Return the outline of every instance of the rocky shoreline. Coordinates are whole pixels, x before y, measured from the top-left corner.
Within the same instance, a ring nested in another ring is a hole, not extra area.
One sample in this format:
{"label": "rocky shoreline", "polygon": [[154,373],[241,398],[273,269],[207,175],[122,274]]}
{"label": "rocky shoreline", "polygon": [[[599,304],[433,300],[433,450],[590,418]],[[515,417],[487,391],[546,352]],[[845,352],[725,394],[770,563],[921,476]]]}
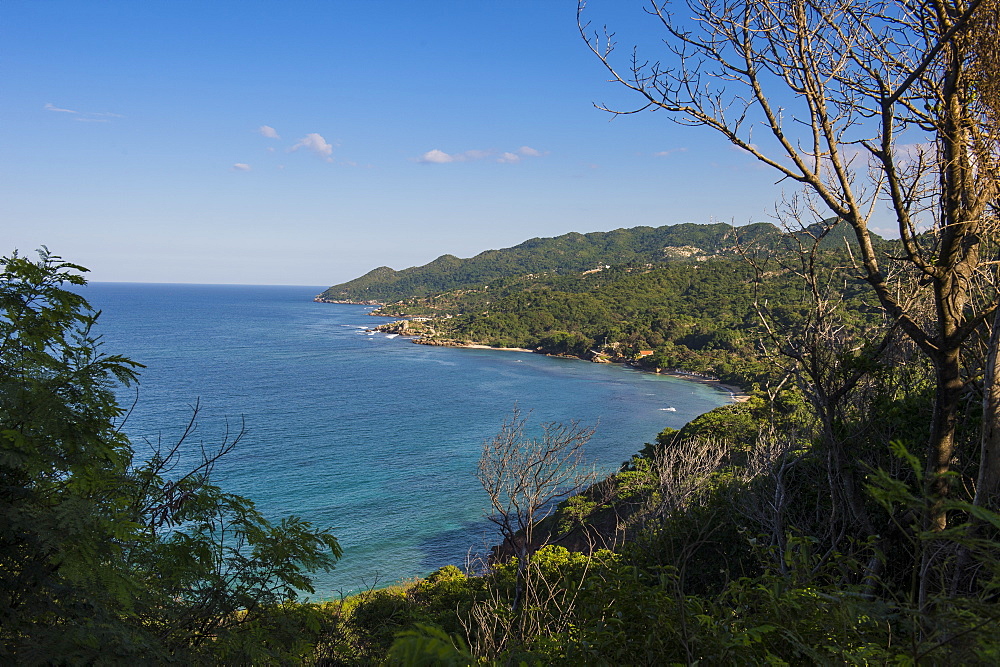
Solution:
{"label": "rocky shoreline", "polygon": [[375,306],[381,306],[384,305],[380,302],[372,300],[359,301],[351,300],[340,300],[324,298],[320,295],[318,295],[312,300],[317,303],[340,304],[354,305]]}

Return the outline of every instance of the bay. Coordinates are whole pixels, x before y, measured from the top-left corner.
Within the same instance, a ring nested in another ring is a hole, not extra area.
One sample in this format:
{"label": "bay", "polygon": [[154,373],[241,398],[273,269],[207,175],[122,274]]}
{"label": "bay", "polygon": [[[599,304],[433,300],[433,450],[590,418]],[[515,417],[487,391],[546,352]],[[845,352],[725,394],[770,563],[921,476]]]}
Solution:
{"label": "bay", "polygon": [[145,365],[137,388],[120,392],[122,404],[134,405],[124,428],[142,457],[158,442],[170,445],[180,437],[198,404],[197,427],[183,447],[189,462],[245,429],[238,447],[217,466],[217,479],[226,490],[251,497],[272,520],[292,513],[334,531],[345,552],[335,571],[316,576],[317,599],[424,575],[445,564],[462,565],[470,553],[484,553],[496,540],[483,516],[487,498],[473,475],[483,441],[495,433],[516,403],[534,424],[550,421],[599,424],[586,454],[602,471],[611,472],[665,427],[678,428],[695,416],[729,401],[729,395],[711,386],[635,371],[627,368],[523,353],[413,345],[408,339],[365,334],[364,329],[387,320],[369,317],[370,307],[314,303],[312,299],[323,287],[91,283],[82,292],[102,313],[97,328],[107,353],[122,353]]}

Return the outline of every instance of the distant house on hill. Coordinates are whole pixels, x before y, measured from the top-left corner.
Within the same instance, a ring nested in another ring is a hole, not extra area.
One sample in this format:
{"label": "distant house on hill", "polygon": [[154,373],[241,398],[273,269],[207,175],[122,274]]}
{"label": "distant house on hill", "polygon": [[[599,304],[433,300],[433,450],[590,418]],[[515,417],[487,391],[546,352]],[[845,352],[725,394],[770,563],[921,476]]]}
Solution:
{"label": "distant house on hill", "polygon": [[651,356],[653,354],[653,350],[640,350],[638,353],[637,358],[642,358],[647,356]]}

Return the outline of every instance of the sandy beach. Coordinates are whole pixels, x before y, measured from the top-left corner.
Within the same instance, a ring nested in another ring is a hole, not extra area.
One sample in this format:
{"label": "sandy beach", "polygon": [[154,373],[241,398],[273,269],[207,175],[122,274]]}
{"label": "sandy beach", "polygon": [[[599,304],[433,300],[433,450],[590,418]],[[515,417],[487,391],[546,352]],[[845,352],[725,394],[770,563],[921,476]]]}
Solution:
{"label": "sandy beach", "polygon": [[750,395],[746,394],[742,388],[734,385],[726,384],[720,381],[707,378],[698,375],[676,371],[659,371],[658,374],[664,375],[688,381],[692,381],[715,386],[724,391],[729,393],[733,402],[745,402],[750,399]]}
{"label": "sandy beach", "polygon": [[444,341],[432,339],[428,339],[419,336],[415,337],[406,337],[416,344],[467,349],[478,349],[517,352],[534,353],[534,350],[524,348],[506,347],[495,347],[483,344],[467,343],[461,343],[453,341]]}
{"label": "sandy beach", "polygon": [[525,348],[503,347],[494,347],[482,344],[457,344],[453,346],[455,347],[475,349],[483,349],[505,351],[523,352],[534,353],[533,350]]}

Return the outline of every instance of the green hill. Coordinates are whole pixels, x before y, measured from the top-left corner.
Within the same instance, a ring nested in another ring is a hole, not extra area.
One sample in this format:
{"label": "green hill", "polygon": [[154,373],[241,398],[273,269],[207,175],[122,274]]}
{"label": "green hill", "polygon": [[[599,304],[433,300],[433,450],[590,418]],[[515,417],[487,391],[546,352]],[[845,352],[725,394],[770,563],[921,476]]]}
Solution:
{"label": "green hill", "polygon": [[[830,219],[789,234],[766,222],[738,228],[726,224],[644,227],[530,240],[512,248],[487,251],[467,260],[445,255],[426,265],[397,272],[384,266],[352,281],[330,288],[318,298],[327,300],[382,303],[374,314],[420,320],[381,326],[385,330],[419,337],[419,342],[438,345],[483,345],[521,348],[600,361],[628,360],[653,368],[678,368],[710,374],[744,386],[758,381],[763,370],[754,344],[761,336],[755,298],[768,303],[778,326],[794,328],[805,314],[799,274],[792,268],[806,251],[819,271],[831,271],[852,261],[844,246],[857,244],[849,228]],[[850,325],[863,328],[872,305],[865,303],[865,288],[856,278],[845,279],[839,296],[851,311]],[[757,283],[758,271],[767,264],[767,280]]]}
{"label": "green hill", "polygon": [[446,254],[425,265],[397,271],[383,266],[353,280],[328,288],[317,298],[342,301],[394,301],[410,297],[420,297],[458,289],[478,288],[500,278],[542,273],[566,274],[580,272],[603,266],[659,264],[681,261],[692,261],[735,253],[737,242],[751,242],[780,234],[779,229],[768,223],[757,223],[737,228],[724,223],[702,224],[685,223],[671,226],[633,228],[583,234],[574,232],[551,238],[535,238],[510,248],[486,251],[465,260]]}

